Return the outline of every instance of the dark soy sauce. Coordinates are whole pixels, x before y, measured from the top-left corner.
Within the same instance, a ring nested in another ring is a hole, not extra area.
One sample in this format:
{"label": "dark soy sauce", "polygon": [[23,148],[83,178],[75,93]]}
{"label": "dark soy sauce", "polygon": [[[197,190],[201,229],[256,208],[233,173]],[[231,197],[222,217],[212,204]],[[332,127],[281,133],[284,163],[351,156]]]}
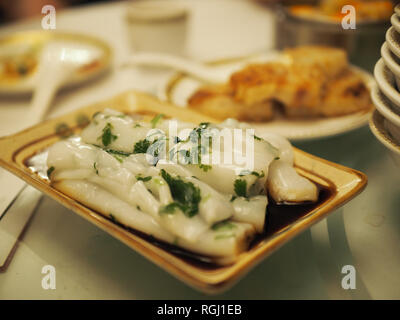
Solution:
{"label": "dark soy sauce", "polygon": [[304,216],[319,206],[331,197],[334,193],[332,189],[318,185],[319,189],[319,197],[317,203],[291,204],[276,204],[273,200],[269,198],[269,203],[267,207],[267,214],[265,228],[264,233],[260,235],[265,239],[269,237],[280,231]]}
{"label": "dark soy sauce", "polygon": [[[333,196],[335,192],[333,189],[317,184],[319,188],[319,196],[318,201],[314,203],[294,204],[277,204],[270,198],[267,208],[266,222],[264,232],[256,236],[249,246],[249,251],[256,246],[262,241],[266,240],[286,228],[299,219],[305,216]],[[162,248],[180,258],[186,262],[198,268],[211,271],[225,267],[216,264],[209,258],[191,252],[173,245],[162,242],[154,238],[132,229],[128,228],[130,232],[135,234]]]}

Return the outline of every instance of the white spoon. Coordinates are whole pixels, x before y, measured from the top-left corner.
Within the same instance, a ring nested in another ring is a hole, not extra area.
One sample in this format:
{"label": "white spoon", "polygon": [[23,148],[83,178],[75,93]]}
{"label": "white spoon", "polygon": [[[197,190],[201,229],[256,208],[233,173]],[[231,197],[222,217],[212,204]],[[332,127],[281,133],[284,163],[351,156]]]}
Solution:
{"label": "white spoon", "polygon": [[67,82],[78,69],[100,57],[101,52],[97,48],[79,43],[63,41],[52,41],[42,51],[39,61],[37,74],[35,88],[29,114],[29,124],[35,124],[43,120],[45,114],[55,94],[60,87]]}
{"label": "white spoon", "polygon": [[192,76],[204,82],[215,84],[225,83],[230,79],[231,74],[239,70],[249,63],[254,62],[265,62],[275,60],[280,60],[285,63],[288,63],[283,55],[275,51],[270,51],[265,54],[244,59],[237,59],[238,61],[234,63],[225,64],[222,66],[208,66],[202,63],[187,59],[171,55],[165,54],[145,52],[132,55],[122,64],[122,67],[133,66],[145,66],[170,68]]}
{"label": "white spoon", "polygon": [[[35,124],[43,119],[53,97],[57,90],[83,65],[88,64],[99,56],[100,52],[97,48],[71,42],[59,42],[50,42],[43,50],[39,62],[35,90],[30,109],[26,116],[25,126],[30,126]],[[12,250],[19,236],[24,229],[34,210],[41,196],[41,193],[29,187],[24,188],[25,183],[14,176],[0,170],[0,186],[4,191],[0,200],[0,216],[1,220],[0,231],[0,271],[5,269],[10,258]]]}
{"label": "white spoon", "polygon": [[123,65],[123,67],[141,65],[139,66],[161,67],[174,69],[190,75],[205,82],[212,83],[223,83],[229,80],[229,74],[225,70],[221,70],[217,68],[207,66],[201,63],[175,56],[166,54],[150,53],[137,53],[137,54],[130,56]]}

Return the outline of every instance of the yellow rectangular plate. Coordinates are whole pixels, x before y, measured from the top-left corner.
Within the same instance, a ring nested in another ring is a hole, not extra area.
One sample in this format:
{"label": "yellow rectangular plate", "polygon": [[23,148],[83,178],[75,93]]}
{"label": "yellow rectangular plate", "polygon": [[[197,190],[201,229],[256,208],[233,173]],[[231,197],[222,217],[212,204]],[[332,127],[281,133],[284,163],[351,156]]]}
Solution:
{"label": "yellow rectangular plate", "polygon": [[367,178],[363,173],[316,157],[295,148],[295,167],[298,172],[313,181],[333,191],[316,206],[299,219],[270,236],[260,240],[246,252],[242,253],[234,264],[222,267],[205,267],[200,264],[195,264],[118,225],[51,186],[49,181],[41,178],[30,170],[26,163],[29,158],[61,139],[60,136],[71,131],[78,132],[94,113],[107,108],[112,108],[127,113],[135,113],[147,116],[162,113],[167,116],[194,123],[207,122],[214,120],[191,110],[179,108],[162,102],[151,96],[133,91],[129,91],[109,100],[92,105],[56,119],[50,120],[11,136],[0,138],[0,165],[28,183],[110,234],[186,283],[204,292],[211,293],[217,293],[227,289],[259,262],[275,250],[298,234],[325,217],[331,212],[357,195],[366,186]]}

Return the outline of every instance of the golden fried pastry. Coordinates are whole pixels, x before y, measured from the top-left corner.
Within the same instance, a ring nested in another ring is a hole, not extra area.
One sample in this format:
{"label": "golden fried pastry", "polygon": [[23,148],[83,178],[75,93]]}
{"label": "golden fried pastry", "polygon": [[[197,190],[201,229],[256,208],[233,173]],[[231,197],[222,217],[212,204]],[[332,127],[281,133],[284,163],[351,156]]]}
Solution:
{"label": "golden fried pastry", "polygon": [[270,100],[268,101],[263,101],[252,104],[248,106],[234,99],[233,92],[229,86],[223,85],[217,86],[204,87],[198,90],[189,100],[189,106],[196,109],[204,114],[208,114],[217,119],[222,120],[229,118],[241,119],[247,121],[257,121],[261,122],[270,120],[273,116],[273,108],[274,102]]}
{"label": "golden fried pastry", "polygon": [[328,78],[332,78],[338,76],[342,71],[348,67],[347,54],[341,49],[319,46],[302,46],[302,47],[287,49],[283,52],[285,56],[289,57],[292,64],[295,67],[303,69],[316,70],[323,73]]}
{"label": "golden fried pastry", "polygon": [[284,50],[285,59],[280,62],[273,62],[261,64],[252,64],[233,74],[227,84],[200,88],[188,101],[189,107],[195,108],[201,112],[222,120],[231,117],[244,121],[265,121],[273,118],[277,105],[282,106],[286,116],[295,117],[334,116],[348,114],[369,108],[371,104],[368,90],[361,76],[350,69],[347,60],[347,56],[343,50],[325,47],[311,46]]}
{"label": "golden fried pastry", "polygon": [[327,90],[321,105],[321,114],[325,116],[332,116],[343,115],[359,111],[364,109],[368,109],[372,107],[372,103],[370,99],[370,94],[368,89],[359,75],[349,70],[348,70],[340,76],[329,82],[329,90]]}

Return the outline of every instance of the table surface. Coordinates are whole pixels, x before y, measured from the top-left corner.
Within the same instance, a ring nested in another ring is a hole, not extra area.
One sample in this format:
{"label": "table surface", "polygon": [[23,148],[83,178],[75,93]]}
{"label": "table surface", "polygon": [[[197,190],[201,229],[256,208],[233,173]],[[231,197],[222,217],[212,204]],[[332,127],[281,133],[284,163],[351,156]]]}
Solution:
{"label": "table surface", "polygon": [[[319,141],[296,143],[297,147],[326,159],[360,170],[369,176],[369,184],[363,193],[327,218],[294,239],[257,266],[234,287],[225,293],[211,298],[234,299],[400,299],[400,194],[398,170],[383,146],[377,142],[367,127],[347,134]],[[107,234],[47,197],[44,197],[7,271],[0,274],[0,299],[195,299],[210,298],[190,288]],[[115,67],[112,73],[79,89],[61,92],[54,101],[49,117],[53,117],[132,88],[154,93],[170,73],[165,71],[120,68],[119,64],[131,51],[125,19],[126,2],[95,5],[57,12],[57,31],[76,31],[97,36],[108,42],[115,50]],[[203,1],[188,1],[191,11],[186,48],[187,54],[196,59],[204,60],[248,54],[274,47],[273,15],[250,1],[236,0]],[[0,136],[18,131],[23,127],[20,121],[29,104],[29,97],[0,99]],[[344,265],[354,265],[357,275],[356,290],[344,290],[341,286],[343,275],[341,271]],[[44,265],[53,265],[56,269],[56,290],[43,290],[41,284],[43,275],[41,271]],[[40,20],[35,19],[0,28],[0,35],[20,30],[41,29]]]}

